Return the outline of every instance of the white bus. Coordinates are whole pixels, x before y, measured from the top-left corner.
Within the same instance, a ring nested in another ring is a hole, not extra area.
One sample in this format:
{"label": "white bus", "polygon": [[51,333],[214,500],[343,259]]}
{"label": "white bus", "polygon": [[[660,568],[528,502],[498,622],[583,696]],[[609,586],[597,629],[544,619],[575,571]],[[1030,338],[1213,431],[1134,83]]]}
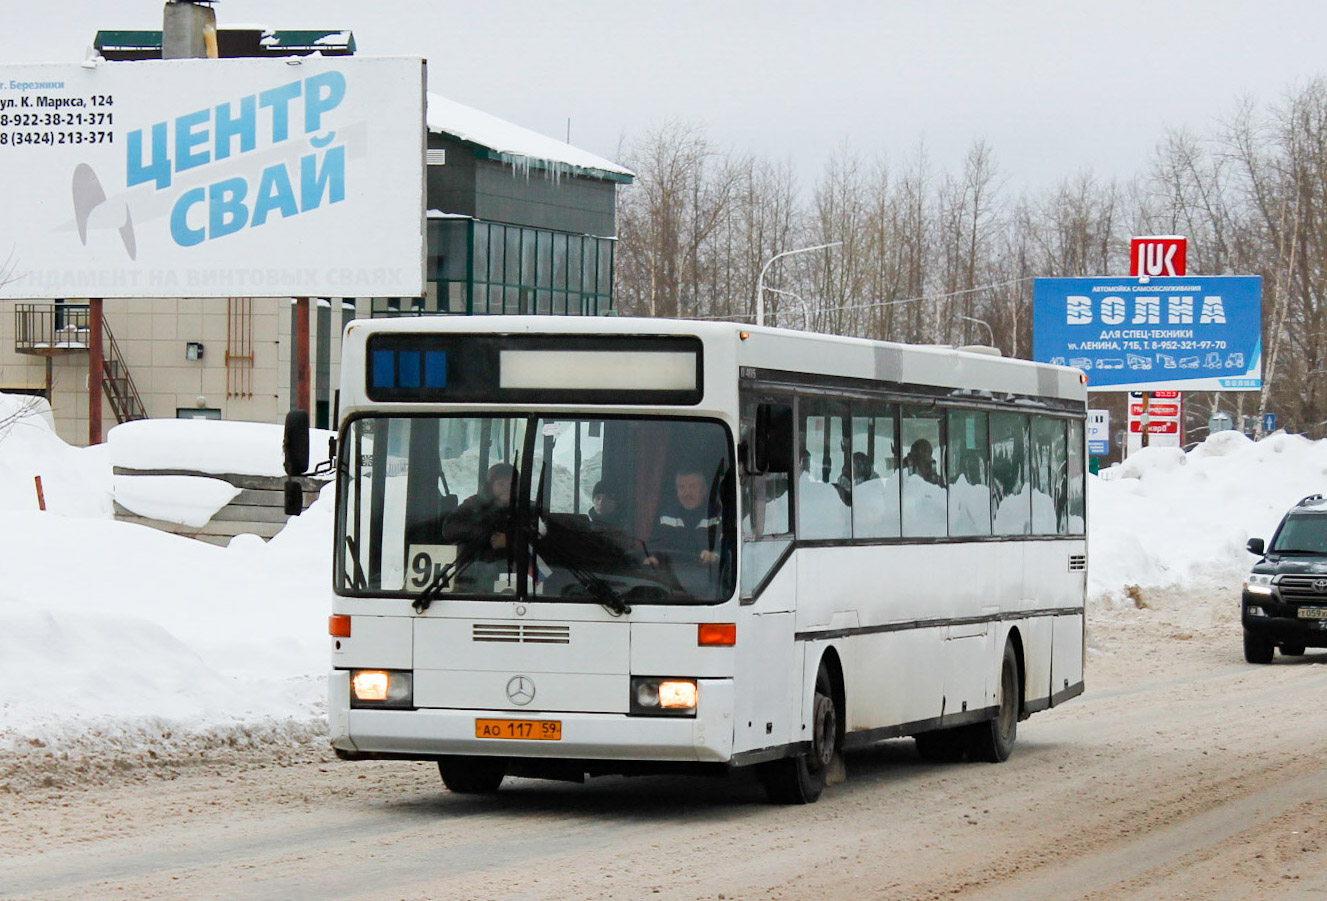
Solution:
{"label": "white bus", "polygon": [[724,323],[659,320],[521,316],[357,321],[346,330],[340,403],[329,719],[331,744],[342,759],[436,759],[445,785],[455,792],[495,792],[506,775],[582,780],[592,775],[754,769],[776,802],[810,803],[842,775],[842,750],[909,735],[925,759],[1002,761],[1010,754],[1019,720],[1083,692],[1085,583],[1085,377],[1078,370],[941,347],[910,346]]}

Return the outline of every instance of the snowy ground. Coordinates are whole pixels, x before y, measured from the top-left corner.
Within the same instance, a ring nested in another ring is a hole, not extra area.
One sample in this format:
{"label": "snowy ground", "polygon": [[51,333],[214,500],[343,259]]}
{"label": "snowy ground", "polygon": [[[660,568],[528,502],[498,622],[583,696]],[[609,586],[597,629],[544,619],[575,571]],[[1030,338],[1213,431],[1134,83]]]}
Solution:
{"label": "snowy ground", "polygon": [[[184,522],[207,516],[230,498],[217,480],[177,477],[149,486],[112,476],[112,467],[279,474],[280,427],[247,423],[157,420],[116,427],[102,446],[80,450],[57,439],[40,408],[0,428],[0,686],[0,790],[30,783],[44,763],[58,763],[64,772],[94,773],[101,769],[207,759],[252,748],[261,759],[326,754],[322,739],[332,513],[331,490],[270,542],[242,535],[224,549],[112,519],[112,497],[144,515]],[[1244,548],[1248,536],[1269,537],[1287,506],[1327,486],[1327,443],[1278,434],[1257,443],[1225,431],[1188,453],[1153,448],[1089,481],[1090,651],[1109,654],[1109,642],[1099,632],[1115,624],[1164,615],[1167,629],[1229,629],[1229,617],[1216,615],[1237,601],[1231,590],[1252,560]],[[1178,587],[1187,607],[1163,612],[1148,607],[1148,595]],[[20,399],[0,394],[0,425],[20,412]],[[47,510],[39,511],[34,476],[40,476]]]}

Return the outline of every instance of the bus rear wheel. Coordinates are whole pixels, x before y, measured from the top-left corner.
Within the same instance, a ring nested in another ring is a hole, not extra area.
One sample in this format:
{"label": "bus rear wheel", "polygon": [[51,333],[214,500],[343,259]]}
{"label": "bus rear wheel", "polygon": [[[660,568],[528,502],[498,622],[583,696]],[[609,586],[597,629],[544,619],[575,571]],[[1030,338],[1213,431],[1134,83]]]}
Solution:
{"label": "bus rear wheel", "polygon": [[833,681],[827,666],[822,662],[817,675],[812,715],[812,738],[810,752],[760,764],[759,774],[769,799],[775,803],[792,804],[805,804],[817,801],[825,788],[831,768],[840,750],[840,715],[833,689]]}
{"label": "bus rear wheel", "polygon": [[1017,657],[1012,644],[1006,644],[1001,667],[999,703],[996,716],[991,720],[969,726],[969,757],[973,760],[997,763],[1007,760],[1011,753],[1016,740],[1021,691],[1021,682]]}
{"label": "bus rear wheel", "polygon": [[438,766],[442,781],[449,791],[459,794],[491,794],[497,791],[506,773],[507,763],[505,759],[500,757],[466,756],[447,756],[438,760]]}

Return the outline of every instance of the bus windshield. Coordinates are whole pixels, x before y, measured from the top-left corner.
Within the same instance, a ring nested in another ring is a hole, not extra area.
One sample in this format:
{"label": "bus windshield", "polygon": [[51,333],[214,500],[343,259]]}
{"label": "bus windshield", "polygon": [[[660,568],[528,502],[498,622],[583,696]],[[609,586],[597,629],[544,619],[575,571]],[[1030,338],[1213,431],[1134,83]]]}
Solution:
{"label": "bus windshield", "polygon": [[346,426],[339,469],[337,592],[350,595],[496,597],[600,603],[613,609],[641,603],[668,604],[718,603],[732,596],[735,585],[735,479],[729,430],[720,422],[691,419],[528,416],[376,416],[356,418]]}

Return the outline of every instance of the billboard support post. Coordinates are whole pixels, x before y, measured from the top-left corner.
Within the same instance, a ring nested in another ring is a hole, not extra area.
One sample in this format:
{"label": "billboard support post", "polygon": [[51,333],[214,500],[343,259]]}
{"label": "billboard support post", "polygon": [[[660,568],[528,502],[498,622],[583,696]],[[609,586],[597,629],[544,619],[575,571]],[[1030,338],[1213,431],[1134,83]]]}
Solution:
{"label": "billboard support post", "polygon": [[89,354],[88,373],[88,385],[89,445],[96,445],[102,443],[102,407],[104,370],[103,325],[103,300],[99,298],[89,298],[88,331],[88,350]]}
{"label": "billboard support post", "polygon": [[310,375],[311,366],[310,353],[310,298],[305,296],[295,298],[296,308],[296,334],[294,343],[297,371],[297,391],[296,408],[312,414]]}

